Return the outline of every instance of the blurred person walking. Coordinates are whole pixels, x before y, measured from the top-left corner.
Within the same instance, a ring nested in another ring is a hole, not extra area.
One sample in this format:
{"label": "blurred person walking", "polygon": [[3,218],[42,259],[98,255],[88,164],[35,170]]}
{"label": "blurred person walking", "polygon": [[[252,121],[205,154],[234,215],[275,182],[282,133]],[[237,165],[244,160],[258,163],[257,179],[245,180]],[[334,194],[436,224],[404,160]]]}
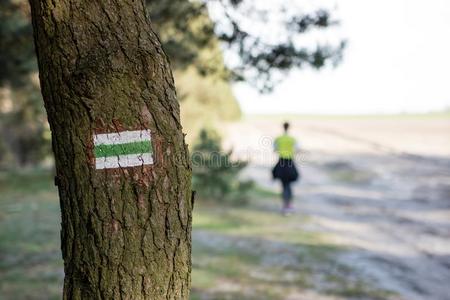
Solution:
{"label": "blurred person walking", "polygon": [[290,125],[287,121],[283,125],[284,133],[275,139],[274,146],[274,150],[278,153],[279,159],[272,171],[273,178],[281,180],[282,186],[282,213],[285,215],[292,213],[294,211],[292,203],[293,195],[291,184],[299,179],[299,173],[294,161],[295,155],[299,150],[299,146],[295,138],[289,135],[288,133]]}

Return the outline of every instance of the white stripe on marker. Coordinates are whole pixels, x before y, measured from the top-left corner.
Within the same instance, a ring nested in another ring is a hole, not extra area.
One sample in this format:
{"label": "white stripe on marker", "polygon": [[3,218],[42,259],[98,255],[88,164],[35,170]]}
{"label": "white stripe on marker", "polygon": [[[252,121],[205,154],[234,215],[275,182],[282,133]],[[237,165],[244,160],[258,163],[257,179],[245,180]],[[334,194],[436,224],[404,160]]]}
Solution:
{"label": "white stripe on marker", "polygon": [[108,169],[126,167],[135,167],[145,165],[153,164],[153,158],[151,153],[143,153],[145,154],[140,154],[126,155],[106,157],[96,158],[96,169]]}
{"label": "white stripe on marker", "polygon": [[117,133],[97,134],[94,135],[94,145],[101,145],[103,144],[108,145],[123,144],[137,142],[147,140],[151,140],[151,134],[150,130],[140,130],[138,131],[125,131]]}

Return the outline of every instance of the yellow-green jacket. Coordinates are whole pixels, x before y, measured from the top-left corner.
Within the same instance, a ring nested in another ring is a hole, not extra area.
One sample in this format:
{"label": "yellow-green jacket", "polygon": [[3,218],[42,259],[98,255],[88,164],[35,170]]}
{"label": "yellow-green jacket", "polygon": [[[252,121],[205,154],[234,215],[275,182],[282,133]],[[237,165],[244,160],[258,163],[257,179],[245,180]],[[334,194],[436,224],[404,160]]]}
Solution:
{"label": "yellow-green jacket", "polygon": [[275,150],[279,155],[280,158],[285,159],[294,159],[295,154],[298,149],[297,141],[292,137],[286,134],[283,134],[283,135],[276,138],[274,144]]}

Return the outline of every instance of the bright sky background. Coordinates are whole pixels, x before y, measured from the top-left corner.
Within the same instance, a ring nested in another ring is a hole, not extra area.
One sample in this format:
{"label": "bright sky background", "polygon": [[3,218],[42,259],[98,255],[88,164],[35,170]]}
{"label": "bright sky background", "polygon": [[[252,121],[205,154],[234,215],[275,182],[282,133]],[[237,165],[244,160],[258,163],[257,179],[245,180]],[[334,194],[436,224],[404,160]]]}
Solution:
{"label": "bright sky background", "polygon": [[269,95],[261,95],[255,90],[244,84],[235,85],[234,90],[244,112],[248,114],[275,114],[280,113],[303,114],[362,114],[414,112],[427,112],[450,107],[450,0],[335,0],[322,2],[328,3],[327,7],[336,7],[336,16],[343,22],[337,31],[338,35],[347,39],[348,43],[343,63],[336,69],[329,69],[318,72],[311,70],[295,71]]}

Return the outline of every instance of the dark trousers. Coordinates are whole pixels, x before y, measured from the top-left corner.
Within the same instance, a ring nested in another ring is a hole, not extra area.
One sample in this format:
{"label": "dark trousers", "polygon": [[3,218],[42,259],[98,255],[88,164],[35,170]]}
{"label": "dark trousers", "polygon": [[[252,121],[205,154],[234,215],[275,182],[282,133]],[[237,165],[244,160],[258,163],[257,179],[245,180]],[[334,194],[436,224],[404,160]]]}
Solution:
{"label": "dark trousers", "polygon": [[293,197],[292,193],[291,182],[288,182],[282,181],[282,189],[283,187],[282,195],[283,203],[285,207],[289,205],[292,201],[292,197]]}

